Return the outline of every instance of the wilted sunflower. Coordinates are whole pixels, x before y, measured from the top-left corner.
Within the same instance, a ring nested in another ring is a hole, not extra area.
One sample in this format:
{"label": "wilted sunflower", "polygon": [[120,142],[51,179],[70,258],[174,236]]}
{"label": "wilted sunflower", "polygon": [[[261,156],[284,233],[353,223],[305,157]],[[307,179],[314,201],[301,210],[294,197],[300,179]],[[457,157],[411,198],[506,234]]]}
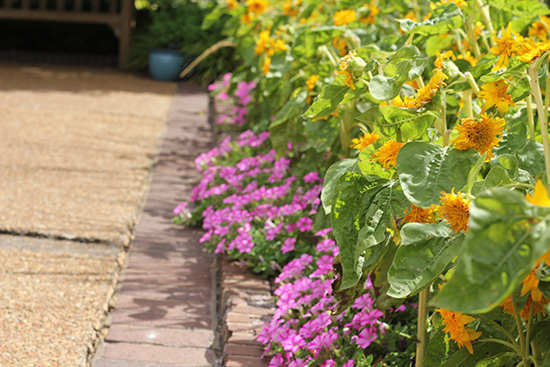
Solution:
{"label": "wilted sunflower", "polygon": [[385,142],[383,146],[375,153],[373,154],[375,158],[371,161],[376,161],[380,163],[385,169],[390,169],[396,165],[396,160],[398,152],[405,143],[400,143],[394,140],[390,140]]}
{"label": "wilted sunflower", "polygon": [[487,153],[486,162],[493,158],[492,150],[495,145],[496,147],[502,138],[503,130],[506,123],[504,119],[496,117],[491,117],[487,114],[483,114],[480,121],[470,118],[462,119],[455,129],[459,132],[459,136],[451,141],[458,150],[465,150],[471,148],[477,150],[480,154]]}
{"label": "wilted sunflower", "polygon": [[474,329],[468,328],[464,325],[476,320],[472,317],[459,312],[453,312],[446,309],[437,309],[436,311],[440,313],[443,320],[443,324],[445,325],[444,332],[449,334],[450,338],[445,341],[454,340],[461,349],[464,345],[470,353],[473,354],[473,348],[470,342],[477,339],[481,336],[482,332],[476,332]]}
{"label": "wilted sunflower", "polygon": [[356,12],[352,10],[339,10],[341,11],[337,11],[334,15],[334,22],[336,26],[344,26],[356,20]]}
{"label": "wilted sunflower", "polygon": [[370,133],[366,133],[362,136],[361,137],[352,139],[351,143],[350,148],[354,149],[358,149],[361,151],[368,146],[369,146],[381,136],[376,133],[377,132],[374,132]]}
{"label": "wilted sunflower", "polygon": [[450,193],[445,193],[441,198],[441,204],[439,210],[439,216],[444,218],[446,222],[450,223],[452,229],[456,233],[463,229],[467,231],[468,229],[468,225],[470,201],[461,197],[461,193],[454,194],[454,191]]}
{"label": "wilted sunflower", "polygon": [[486,110],[491,107],[496,106],[501,114],[506,113],[510,105],[515,105],[510,94],[507,93],[507,89],[509,84],[506,81],[502,80],[501,81],[485,83],[485,84],[481,86],[482,91],[477,95],[485,100],[484,109]]}
{"label": "wilted sunflower", "polygon": [[411,203],[411,209],[408,215],[406,210],[405,212],[406,216],[403,218],[402,223],[435,223],[436,221],[434,214],[434,212],[438,210],[438,206],[432,206],[428,208],[424,209],[417,206]]}

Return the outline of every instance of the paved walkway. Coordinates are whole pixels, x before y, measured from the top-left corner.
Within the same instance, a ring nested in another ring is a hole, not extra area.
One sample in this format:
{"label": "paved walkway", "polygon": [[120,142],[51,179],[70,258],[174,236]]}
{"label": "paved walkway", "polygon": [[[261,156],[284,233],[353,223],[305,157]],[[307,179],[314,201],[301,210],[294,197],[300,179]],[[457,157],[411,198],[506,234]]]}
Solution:
{"label": "paved walkway", "polygon": [[146,367],[213,366],[216,358],[214,351],[216,321],[216,286],[213,266],[214,256],[206,252],[203,245],[199,243],[201,231],[174,225],[170,222],[172,210],[182,198],[189,197],[192,188],[198,177],[194,167],[194,160],[197,155],[211,148],[212,136],[207,122],[208,110],[208,96],[199,90],[181,85],[175,98],[174,108],[158,163],[155,168],[149,195],[130,252],[128,264],[122,278],[122,285],[111,317],[109,330],[104,343],[98,350],[94,363],[95,367]]}

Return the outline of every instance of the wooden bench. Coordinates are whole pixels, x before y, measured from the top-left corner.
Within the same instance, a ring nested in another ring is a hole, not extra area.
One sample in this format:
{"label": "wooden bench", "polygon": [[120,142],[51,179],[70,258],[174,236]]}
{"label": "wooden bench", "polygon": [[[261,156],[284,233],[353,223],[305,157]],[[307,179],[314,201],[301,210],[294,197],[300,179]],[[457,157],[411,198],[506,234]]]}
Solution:
{"label": "wooden bench", "polygon": [[135,24],[135,15],[134,0],[0,0],[0,19],[53,21],[66,22],[107,24],[112,28],[119,39],[119,50],[118,59],[120,68],[125,69],[127,62],[127,54],[130,41],[130,30]]}

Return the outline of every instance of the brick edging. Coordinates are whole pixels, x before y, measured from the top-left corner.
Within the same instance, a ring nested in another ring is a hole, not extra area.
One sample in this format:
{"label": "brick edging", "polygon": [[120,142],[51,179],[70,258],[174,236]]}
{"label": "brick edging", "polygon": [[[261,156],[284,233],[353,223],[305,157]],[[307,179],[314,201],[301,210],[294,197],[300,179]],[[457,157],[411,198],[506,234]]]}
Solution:
{"label": "brick edging", "polygon": [[237,262],[231,262],[224,256],[218,256],[217,261],[219,265],[219,319],[223,358],[223,365],[227,367],[267,367],[269,360],[260,358],[263,352],[262,345],[256,339],[265,322],[270,320],[274,312],[274,302],[269,281],[260,278],[250,270],[240,267]]}

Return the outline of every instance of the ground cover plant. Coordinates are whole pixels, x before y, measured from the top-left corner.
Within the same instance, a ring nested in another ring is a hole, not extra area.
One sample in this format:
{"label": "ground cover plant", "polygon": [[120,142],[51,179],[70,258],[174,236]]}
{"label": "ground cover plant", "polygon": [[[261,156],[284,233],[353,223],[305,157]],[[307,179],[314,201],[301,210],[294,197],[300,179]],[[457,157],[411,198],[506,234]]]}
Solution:
{"label": "ground cover plant", "polygon": [[[550,363],[550,323],[547,316],[550,293],[550,201],[547,190],[550,173],[550,145],[548,139],[550,24],[548,7],[535,0],[508,2],[499,0],[443,1],[426,5],[405,1],[337,2],[305,1],[267,2],[263,0],[221,3],[205,20],[204,29],[221,15],[230,15],[225,30],[245,64],[233,72],[229,90],[242,81],[256,85],[245,118],[247,127],[258,133],[269,131],[269,141],[279,159],[291,151],[294,166],[326,173],[321,194],[322,210],[327,214],[339,252],[333,259],[333,296],[339,305],[329,311],[339,332],[345,332],[336,317],[364,295],[367,278],[372,282],[373,308],[384,312],[418,296],[418,339],[414,364],[418,366],[544,366]],[[295,366],[310,358],[313,366],[321,362],[319,355],[282,354],[277,363]],[[358,360],[353,363],[408,365],[406,361]],[[353,358],[349,355],[333,361],[338,366]],[[345,355],[344,338],[339,336],[338,350]],[[301,308],[292,306],[289,315]]]}

